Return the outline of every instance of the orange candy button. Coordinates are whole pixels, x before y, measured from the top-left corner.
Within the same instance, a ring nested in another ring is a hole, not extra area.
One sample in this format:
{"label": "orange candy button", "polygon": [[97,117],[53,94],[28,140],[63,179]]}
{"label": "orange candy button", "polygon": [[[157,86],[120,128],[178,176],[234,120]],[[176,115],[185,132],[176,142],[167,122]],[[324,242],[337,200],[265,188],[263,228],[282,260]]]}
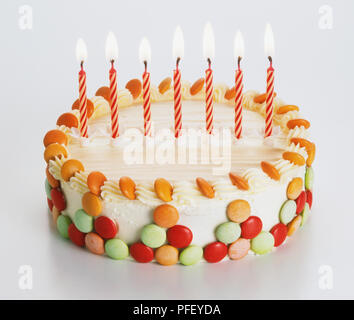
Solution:
{"label": "orange candy button", "polygon": [[261,167],[264,173],[265,173],[272,179],[277,181],[280,180],[280,175],[279,171],[275,168],[275,166],[268,162],[264,161],[261,162]]}
{"label": "orange candy button", "polygon": [[[94,106],[93,102],[89,99],[87,99],[87,107],[86,105],[87,111],[87,117],[90,118],[94,112]],[[80,102],[78,98],[77,100],[75,100],[72,106],[72,110],[79,109],[80,105]]]}
{"label": "orange candy button", "polygon": [[158,178],[157,180],[156,178],[154,185],[154,189],[158,197],[159,198],[163,201],[167,202],[172,201],[172,197],[173,189],[171,185],[166,179],[162,178]]}
{"label": "orange candy button", "polygon": [[165,78],[165,79],[160,82],[162,83],[160,83],[158,88],[160,93],[163,94],[169,89],[170,89],[172,80],[170,77],[169,77]]}
{"label": "orange candy button", "polygon": [[304,157],[300,154],[295,152],[288,152],[288,151],[283,153],[283,159],[287,160],[296,165],[300,166],[305,165],[305,161]]}
{"label": "orange candy button", "polygon": [[302,219],[302,217],[301,215],[297,215],[287,226],[288,228],[288,232],[287,234],[289,237],[294,234],[295,231],[300,227]]}
{"label": "orange candy button", "polygon": [[90,173],[87,178],[87,184],[89,189],[94,195],[99,196],[101,192],[101,187],[105,184],[103,183],[107,180],[105,176],[105,175],[100,172],[96,171],[94,171]]}
{"label": "orange candy button", "polygon": [[172,227],[177,224],[179,218],[179,214],[177,209],[173,206],[168,204],[162,204],[157,207],[154,211],[153,216],[154,222],[159,226],[164,228],[168,228]]}
{"label": "orange candy button", "polygon": [[235,98],[236,94],[236,90],[235,86],[227,90],[226,91],[224,97],[226,100],[230,100],[234,98]]}
{"label": "orange candy button", "polygon": [[204,85],[205,79],[203,78],[199,78],[201,79],[196,80],[193,85],[192,85],[190,89],[190,93],[191,95],[195,95],[202,90],[202,89]]}
{"label": "orange candy button", "polygon": [[241,223],[247,220],[250,215],[251,211],[250,205],[249,204],[246,200],[238,199],[233,201],[228,205],[227,210],[227,215],[230,220],[237,223]]}
{"label": "orange candy button", "polygon": [[300,127],[302,126],[306,128],[304,129],[308,129],[310,126],[310,122],[308,120],[302,119],[292,119],[287,122],[287,125],[288,129],[294,129],[296,127]]}
{"label": "orange candy button", "polygon": [[215,193],[213,188],[205,179],[201,178],[196,178],[196,182],[199,189],[202,194],[206,197],[210,198],[214,198]]}
{"label": "orange candy button", "polygon": [[79,122],[77,118],[74,114],[70,113],[64,113],[57,119],[57,123],[55,123],[59,126],[63,125],[69,128],[76,127],[74,128],[78,128],[79,124]]}
{"label": "orange candy button", "polygon": [[132,79],[126,84],[125,88],[129,90],[133,97],[133,99],[137,99],[141,93],[142,89],[142,84],[140,80],[138,79]]}
{"label": "orange candy button", "polygon": [[311,142],[308,140],[303,138],[299,138],[295,137],[296,138],[291,138],[290,142],[295,144],[295,145],[299,144],[301,146],[299,147],[304,147],[307,151],[311,149],[313,146],[312,142]]}
{"label": "orange candy button", "polygon": [[63,132],[59,130],[51,130],[47,132],[43,140],[43,143],[45,147],[53,143],[64,144],[62,145],[67,145],[68,140],[66,134]]}
{"label": "orange candy button", "polygon": [[[254,97],[254,101],[255,103],[259,103],[260,104],[265,102],[266,101],[267,93],[263,93],[263,94],[258,95]],[[276,94],[274,91],[273,98],[274,96],[275,98]]]}
{"label": "orange candy button", "polygon": [[96,92],[95,95],[97,96],[101,96],[106,100],[109,102],[110,102],[110,88],[106,86],[102,86],[104,87],[100,87]]}
{"label": "orange candy button", "polygon": [[90,251],[95,254],[100,255],[104,254],[104,241],[98,234],[91,232],[89,233],[87,233],[85,237],[85,245],[89,251]]}
{"label": "orange candy button", "polygon": [[293,200],[297,199],[301,192],[303,188],[303,179],[300,177],[296,177],[290,182],[287,188],[287,195],[288,199]]}
{"label": "orange candy button", "polygon": [[54,143],[47,146],[44,152],[44,158],[47,163],[50,161],[48,160],[54,160],[56,156],[57,157],[61,158],[62,157],[67,157],[67,152],[66,148],[62,145],[57,143]]}
{"label": "orange candy button", "polygon": [[155,258],[158,263],[165,266],[175,265],[178,261],[179,252],[178,249],[172,246],[168,245],[163,245],[156,250],[155,254]]}
{"label": "orange candy button", "polygon": [[58,188],[59,186],[59,181],[55,179],[53,175],[49,172],[49,169],[47,165],[46,172],[46,176],[49,183],[52,188]]}
{"label": "orange candy button", "polygon": [[246,179],[245,179],[240,176],[230,172],[229,175],[231,181],[233,185],[235,185],[238,189],[243,190],[247,190],[249,189],[249,185]]}
{"label": "orange candy button", "polygon": [[306,159],[306,163],[308,167],[312,167],[311,166],[315,158],[316,148],[314,143],[312,143],[312,148],[308,150],[308,158]]}
{"label": "orange candy button", "polygon": [[278,108],[276,113],[279,114],[284,114],[291,111],[299,111],[299,107],[294,105],[283,105]]}
{"label": "orange candy button", "polygon": [[119,181],[119,186],[122,193],[125,196],[129,199],[131,200],[135,200],[136,198],[135,192],[136,188],[135,182],[129,177],[124,176],[126,177],[121,177]]}
{"label": "orange candy button", "polygon": [[65,181],[69,181],[71,177],[73,177],[74,176],[76,172],[84,171],[84,167],[80,161],[73,159],[69,159],[71,160],[68,160],[62,165],[61,170],[61,175],[63,180]]}
{"label": "orange candy button", "polygon": [[228,252],[230,259],[234,260],[238,260],[246,256],[247,255],[250,248],[250,240],[242,238],[240,238],[237,240],[229,245]]}
{"label": "orange candy button", "polygon": [[88,192],[84,194],[82,198],[82,206],[85,211],[88,215],[94,216],[98,216],[101,213],[102,209],[102,205],[101,201],[98,196],[90,192]]}

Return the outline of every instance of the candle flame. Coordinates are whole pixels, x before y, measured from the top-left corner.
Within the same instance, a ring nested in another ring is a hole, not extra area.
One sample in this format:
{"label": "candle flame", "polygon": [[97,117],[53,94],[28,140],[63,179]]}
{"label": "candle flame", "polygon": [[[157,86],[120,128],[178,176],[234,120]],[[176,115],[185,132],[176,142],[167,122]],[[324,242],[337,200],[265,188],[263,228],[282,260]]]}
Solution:
{"label": "candle flame", "polygon": [[107,36],[106,41],[106,45],[105,49],[106,59],[109,61],[115,61],[118,57],[118,51],[119,53],[117,41],[115,35],[110,31]]}
{"label": "candle flame", "polygon": [[270,55],[270,57],[274,56],[274,38],[272,29],[270,24],[268,23],[267,22],[264,38],[264,48],[266,56],[269,57]]}
{"label": "candle flame", "polygon": [[203,45],[203,50],[204,58],[208,60],[208,59],[212,60],[214,58],[215,54],[215,44],[214,33],[211,25],[209,21],[205,26],[204,28]]}
{"label": "candle flame", "polygon": [[139,58],[142,63],[146,62],[150,62],[151,60],[151,49],[150,44],[146,37],[145,37],[141,40],[139,50]]}
{"label": "candle flame", "polygon": [[85,43],[82,38],[79,38],[76,45],[76,57],[78,61],[79,62],[81,63],[87,60],[87,48]]}
{"label": "candle flame", "polygon": [[234,39],[234,55],[236,60],[238,60],[239,56],[241,59],[244,55],[244,42],[242,34],[240,31],[237,31],[237,32]]}
{"label": "candle flame", "polygon": [[173,57],[175,61],[179,58],[182,59],[184,55],[184,39],[182,30],[180,26],[177,26],[177,27],[174,34],[173,45]]}

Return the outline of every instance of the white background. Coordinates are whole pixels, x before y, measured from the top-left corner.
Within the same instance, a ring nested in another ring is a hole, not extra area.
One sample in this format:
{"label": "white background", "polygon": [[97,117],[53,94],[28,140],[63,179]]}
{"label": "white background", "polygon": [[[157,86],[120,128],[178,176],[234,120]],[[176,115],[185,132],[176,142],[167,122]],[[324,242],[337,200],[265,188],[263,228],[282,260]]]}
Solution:
{"label": "white background", "polygon": [[[0,68],[1,116],[0,120],[1,148],[1,164],[0,298],[50,298],[188,299],[353,298],[354,243],[353,176],[354,98],[353,94],[354,28],[354,1],[189,1],[180,0],[138,1],[3,1],[0,5]],[[175,25],[180,24],[184,31],[186,52],[182,63],[183,77],[192,81],[204,75],[205,63],[202,58],[202,29],[208,19],[213,24],[216,40],[216,56],[213,64],[215,81],[232,85],[235,66],[232,49],[234,34],[239,27],[245,37],[246,54],[243,64],[245,88],[264,91],[267,60],[263,53],[263,35],[266,22],[271,22],[275,36],[276,54],[274,58],[276,93],[289,103],[299,105],[305,117],[311,120],[313,141],[317,144],[317,158],[314,165],[316,175],[314,205],[309,223],[279,250],[266,256],[216,264],[201,264],[191,267],[174,266],[167,268],[154,264],[143,265],[126,261],[120,262],[96,256],[65,241],[55,231],[47,210],[44,189],[44,169],[42,138],[46,132],[54,127],[58,115],[69,110],[73,101],[77,96],[77,66],[74,51],[78,36],[85,38],[88,47],[89,59],[86,65],[89,97],[93,95],[96,89],[108,83],[108,66],[104,56],[105,38],[109,30],[114,31],[119,41],[120,53],[118,67],[119,86],[123,87],[128,80],[141,75],[142,66],[138,61],[138,44],[143,35],[151,40],[152,51],[151,76],[154,84],[172,73],[171,43]],[[33,290],[21,290],[18,285],[19,277],[18,270],[21,265],[30,265],[33,269]],[[26,4],[33,8],[33,30],[19,29],[19,7]],[[327,3],[333,10],[333,29],[327,30],[319,29],[319,8]],[[333,269],[333,289],[322,290],[319,285],[321,277],[319,270],[324,265]]]}

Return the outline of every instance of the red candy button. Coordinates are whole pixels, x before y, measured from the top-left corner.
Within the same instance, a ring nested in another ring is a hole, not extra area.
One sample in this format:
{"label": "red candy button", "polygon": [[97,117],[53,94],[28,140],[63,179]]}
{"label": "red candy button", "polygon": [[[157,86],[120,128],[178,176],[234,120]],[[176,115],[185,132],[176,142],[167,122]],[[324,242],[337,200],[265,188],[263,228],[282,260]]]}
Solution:
{"label": "red candy button", "polygon": [[81,247],[85,245],[85,233],[83,233],[77,229],[75,225],[72,223],[71,223],[68,228],[68,233],[69,237],[74,244]]}
{"label": "red candy button", "polygon": [[226,245],[224,243],[220,242],[215,242],[208,244],[204,249],[204,258],[207,262],[211,263],[215,263],[220,261],[226,256],[228,249]]}
{"label": "red candy button", "polygon": [[311,210],[313,200],[313,196],[311,190],[306,190],[306,201],[309,205],[309,206]]}
{"label": "red candy button", "polygon": [[263,228],[262,222],[260,218],[255,216],[250,216],[247,220],[240,224],[241,228],[241,237],[247,239],[251,239],[255,237],[262,231],[262,226]]}
{"label": "red candy button", "polygon": [[118,225],[111,219],[105,216],[100,216],[95,220],[94,224],[95,230],[102,238],[106,239],[110,239],[115,237],[118,231]]}
{"label": "red candy button", "polygon": [[53,201],[48,198],[47,199],[47,203],[50,210],[51,212],[53,208]]}
{"label": "red candy button", "polygon": [[306,192],[304,191],[302,191],[296,200],[297,207],[296,212],[296,214],[298,214],[302,212],[304,208],[306,201]]}
{"label": "red candy button", "polygon": [[146,263],[152,261],[154,256],[154,252],[152,248],[148,247],[142,243],[136,243],[130,246],[130,253],[133,258],[138,262],[142,263]]}
{"label": "red candy button", "polygon": [[167,230],[167,239],[169,243],[173,246],[177,248],[184,248],[188,246],[192,241],[193,237],[192,231],[187,227],[182,225],[175,225]]}
{"label": "red candy button", "polygon": [[51,191],[51,196],[53,204],[59,211],[59,212],[65,210],[66,206],[66,202],[63,194],[62,193],[62,192],[55,188],[54,187]]}
{"label": "red candy button", "polygon": [[270,231],[274,238],[274,247],[277,247],[282,244],[285,240],[287,236],[287,232],[288,232],[287,226],[282,223],[279,223],[274,226],[273,227]]}

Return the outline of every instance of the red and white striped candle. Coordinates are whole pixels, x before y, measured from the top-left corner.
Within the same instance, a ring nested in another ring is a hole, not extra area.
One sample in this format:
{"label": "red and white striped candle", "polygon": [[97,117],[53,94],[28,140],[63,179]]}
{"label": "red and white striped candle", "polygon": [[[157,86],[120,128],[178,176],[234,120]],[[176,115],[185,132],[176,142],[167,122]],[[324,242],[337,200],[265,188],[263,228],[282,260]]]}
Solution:
{"label": "red and white striped candle", "polygon": [[107,60],[111,62],[111,68],[109,72],[110,86],[110,97],[111,119],[111,132],[112,130],[111,137],[114,139],[119,137],[119,123],[118,100],[117,77],[117,73],[114,67],[114,63],[118,56],[118,47],[116,39],[113,33],[109,32],[106,42],[106,56]]}
{"label": "red and white striped candle", "polygon": [[84,138],[88,138],[88,128],[87,105],[86,82],[86,73],[83,68],[83,64],[87,57],[87,50],[84,41],[80,38],[77,42],[76,49],[76,53],[77,59],[80,63],[81,69],[79,73],[79,102],[80,122],[79,126],[80,130],[80,136]]}
{"label": "red and white striped candle", "polygon": [[114,68],[114,64],[112,60],[112,66],[109,73],[110,83],[110,96],[111,106],[110,104],[111,110],[111,131],[112,129],[111,137],[114,139],[118,137],[119,135],[119,117],[118,106],[117,77],[117,73],[115,69]]}
{"label": "red and white striped candle", "polygon": [[265,137],[267,137],[271,136],[272,132],[273,124],[273,110],[274,90],[274,68],[273,70],[271,59],[270,62],[270,66],[267,70],[267,89],[266,94],[267,92],[266,99],[266,114],[265,133]]}
{"label": "red and white striped candle", "polygon": [[183,34],[181,28],[178,26],[175,31],[173,42],[173,56],[176,62],[176,70],[174,70],[173,78],[174,84],[174,116],[175,124],[174,128],[175,132],[175,137],[177,138],[181,135],[182,125],[182,110],[181,87],[181,72],[179,68],[179,61],[183,58],[184,54],[184,43]]}
{"label": "red and white striped candle", "polygon": [[173,76],[174,84],[174,110],[175,128],[174,126],[175,132],[175,137],[177,138],[181,135],[182,123],[182,114],[181,93],[181,72],[178,68],[178,64],[176,70],[174,70],[174,78]]}
{"label": "red and white striped candle", "polygon": [[244,44],[242,35],[240,31],[238,31],[235,37],[234,46],[234,53],[237,60],[238,65],[238,69],[236,70],[235,79],[235,93],[236,91],[235,100],[235,138],[240,139],[242,135],[242,115],[243,107],[242,109],[243,91],[243,73],[240,67],[240,63],[242,58],[244,54]]}
{"label": "red and white striped candle", "polygon": [[274,39],[272,30],[270,25],[268,23],[266,26],[265,35],[264,39],[265,53],[269,60],[270,64],[269,68],[267,70],[267,79],[266,102],[266,109],[265,132],[265,137],[268,137],[272,135],[273,123],[273,112],[274,90],[274,70],[272,64],[272,57],[274,54]]}
{"label": "red and white striped candle", "polygon": [[143,104],[144,126],[144,136],[151,136],[151,107],[150,84],[150,74],[147,70],[147,65],[149,61],[150,63],[151,57],[151,50],[150,45],[147,39],[143,38],[140,45],[139,54],[141,62],[144,62],[145,70],[142,77],[143,81]]}
{"label": "red and white striped candle", "polygon": [[209,134],[212,134],[213,130],[213,107],[214,103],[213,98],[213,73],[209,63],[209,68],[205,71],[206,75],[206,129]]}
{"label": "red and white striped candle", "polygon": [[213,130],[213,107],[214,103],[213,98],[213,72],[211,68],[211,61],[214,57],[215,53],[215,43],[213,30],[211,24],[207,23],[204,28],[203,49],[205,59],[208,61],[208,69],[205,71],[206,75],[206,130],[208,134],[212,134]]}

